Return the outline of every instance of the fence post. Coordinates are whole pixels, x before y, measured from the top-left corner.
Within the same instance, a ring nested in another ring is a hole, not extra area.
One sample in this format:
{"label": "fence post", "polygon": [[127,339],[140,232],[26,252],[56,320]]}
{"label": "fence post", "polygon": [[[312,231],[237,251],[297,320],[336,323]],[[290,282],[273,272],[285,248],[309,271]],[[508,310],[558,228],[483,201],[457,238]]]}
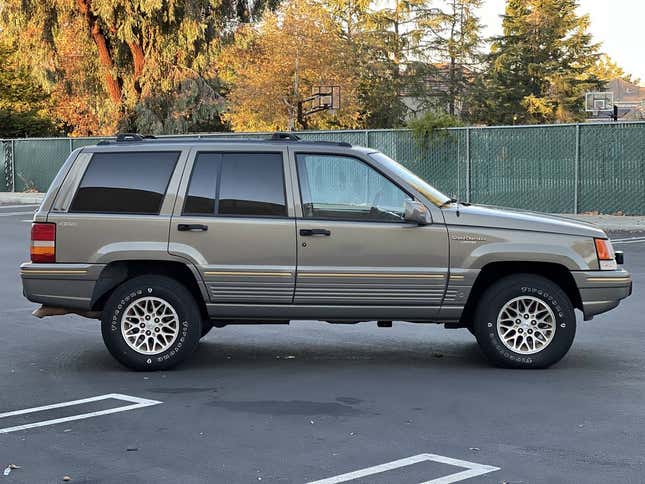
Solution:
{"label": "fence post", "polygon": [[14,192],[16,191],[16,180],[15,157],[15,140],[12,139],[11,142],[10,159],[11,181],[11,191]]}
{"label": "fence post", "polygon": [[369,145],[369,132],[370,131],[366,130],[364,132],[364,140],[365,144],[364,146],[368,148],[372,148]]}
{"label": "fence post", "polygon": [[466,202],[470,204],[471,192],[471,162],[470,139],[470,127],[466,127]]}
{"label": "fence post", "polygon": [[581,124],[577,123],[575,133],[575,154],[574,177],[574,202],[573,213],[578,215],[578,208],[579,186],[579,176],[580,154],[580,143],[581,139],[580,134],[580,125]]}
{"label": "fence post", "polygon": [[69,151],[68,155],[72,153],[73,149],[72,137],[71,139],[71,137],[68,139],[69,143]]}

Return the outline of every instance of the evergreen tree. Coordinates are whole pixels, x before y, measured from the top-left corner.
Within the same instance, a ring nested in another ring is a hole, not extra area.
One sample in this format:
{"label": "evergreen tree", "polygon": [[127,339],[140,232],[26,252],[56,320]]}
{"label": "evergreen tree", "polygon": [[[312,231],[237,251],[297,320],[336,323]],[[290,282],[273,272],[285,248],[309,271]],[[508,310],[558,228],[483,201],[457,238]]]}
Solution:
{"label": "evergreen tree", "polygon": [[482,4],[482,0],[444,0],[435,7],[429,26],[430,33],[424,57],[432,63],[434,70],[431,74],[431,79],[435,79],[434,90],[431,94],[438,103],[441,111],[445,111],[451,116],[459,115],[464,107],[464,100],[470,85],[481,60],[481,54],[480,49],[483,42],[481,31],[482,26],[478,17],[477,13]]}
{"label": "evergreen tree", "polygon": [[578,0],[508,0],[503,21],[503,35],[493,41],[487,67],[475,98],[479,101],[474,116],[481,121],[491,124],[542,123],[575,121],[584,118],[584,92],[598,89],[603,83],[593,75],[593,67],[598,59],[598,45],[594,43],[588,30],[590,21],[587,15],[579,16],[576,12]]}

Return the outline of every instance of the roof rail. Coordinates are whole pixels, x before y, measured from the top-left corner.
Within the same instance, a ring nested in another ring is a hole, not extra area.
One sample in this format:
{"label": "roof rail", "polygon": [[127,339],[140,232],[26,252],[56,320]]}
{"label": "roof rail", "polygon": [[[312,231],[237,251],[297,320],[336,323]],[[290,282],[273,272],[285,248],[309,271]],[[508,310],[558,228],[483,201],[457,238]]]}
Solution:
{"label": "roof rail", "polygon": [[109,145],[115,143],[121,143],[155,141],[161,143],[170,141],[179,142],[183,141],[188,142],[192,141],[197,142],[227,142],[252,143],[272,141],[277,142],[291,142],[304,144],[352,147],[350,143],[338,141],[314,140],[304,140],[294,133],[288,132],[275,132],[268,138],[263,138],[217,137],[201,137],[198,135],[191,136],[187,135],[174,135],[157,137],[149,135],[143,135],[136,133],[120,133],[116,135],[116,139],[99,141],[96,145]]}
{"label": "roof rail", "polygon": [[270,139],[273,140],[284,140],[297,141],[301,140],[301,138],[293,133],[283,132],[274,132]]}

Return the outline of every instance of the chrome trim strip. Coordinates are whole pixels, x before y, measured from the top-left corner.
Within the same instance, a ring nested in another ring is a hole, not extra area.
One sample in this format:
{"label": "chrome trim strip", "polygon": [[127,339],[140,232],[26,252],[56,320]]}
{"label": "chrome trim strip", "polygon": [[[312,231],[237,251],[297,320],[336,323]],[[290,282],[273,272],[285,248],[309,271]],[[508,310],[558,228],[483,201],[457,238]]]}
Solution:
{"label": "chrome trim strip", "polygon": [[381,273],[298,273],[298,277],[355,277],[359,278],[364,277],[389,278],[416,278],[439,279],[445,278],[445,275],[439,274],[403,274]]}
{"label": "chrome trim strip", "polygon": [[207,276],[273,276],[288,277],[292,276],[292,272],[247,272],[225,271],[208,271],[203,274]]}
{"label": "chrome trim strip", "polygon": [[617,277],[619,278],[613,277],[591,277],[586,279],[586,281],[591,282],[629,282],[632,280],[631,277]]}
{"label": "chrome trim strip", "polygon": [[27,275],[31,274],[44,275],[54,274],[67,275],[83,275],[89,272],[86,270],[21,270],[21,275]]}

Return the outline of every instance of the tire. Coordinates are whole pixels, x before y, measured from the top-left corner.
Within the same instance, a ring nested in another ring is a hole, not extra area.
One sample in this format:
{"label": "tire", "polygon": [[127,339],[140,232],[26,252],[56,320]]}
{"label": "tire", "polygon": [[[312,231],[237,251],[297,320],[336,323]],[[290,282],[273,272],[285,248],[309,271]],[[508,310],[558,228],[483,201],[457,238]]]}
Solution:
{"label": "tire", "polygon": [[[193,353],[202,333],[202,317],[195,299],[185,286],[171,278],[157,275],[136,277],[123,283],[110,295],[102,314],[102,334],[105,345],[114,358],[128,368],[139,371],[167,370],[180,363]],[[131,335],[126,340],[126,334]]]}
{"label": "tire", "polygon": [[549,367],[563,358],[572,345],[576,330],[576,320],[573,306],[568,296],[559,286],[544,277],[532,274],[519,274],[505,277],[494,284],[483,293],[476,309],[473,327],[480,348],[489,361],[497,366],[507,368],[537,369]]}
{"label": "tire", "polygon": [[212,329],[213,328],[213,324],[209,321],[202,321],[201,338],[205,337]]}

